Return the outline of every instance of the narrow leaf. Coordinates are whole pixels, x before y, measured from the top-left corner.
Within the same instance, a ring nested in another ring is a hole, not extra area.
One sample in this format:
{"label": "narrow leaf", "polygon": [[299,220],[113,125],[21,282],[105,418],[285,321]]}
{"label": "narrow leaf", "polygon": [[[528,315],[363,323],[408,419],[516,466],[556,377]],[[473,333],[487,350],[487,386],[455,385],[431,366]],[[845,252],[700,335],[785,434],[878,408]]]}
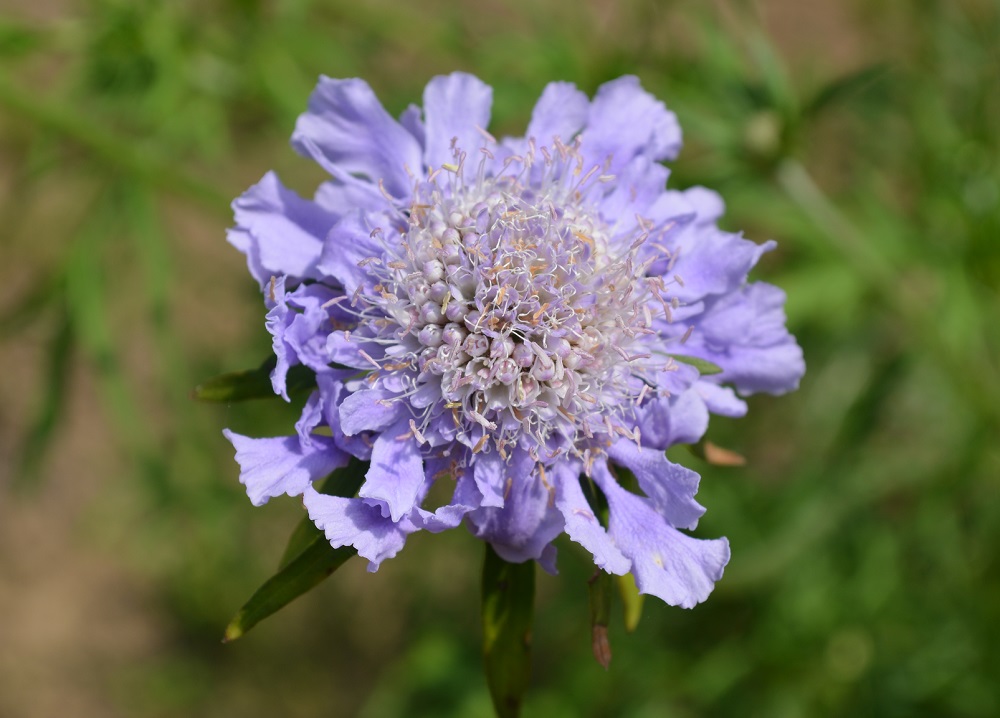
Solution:
{"label": "narrow leaf", "polygon": [[619,592],[623,602],[624,612],[624,622],[626,631],[630,633],[636,629],[641,619],[644,602],[644,595],[639,593],[632,574],[615,577],[618,584]]}
{"label": "narrow leaf", "polygon": [[482,611],[485,665],[488,683],[495,709],[499,718],[517,718],[520,713],[523,697],[530,681],[530,650],[535,578],[535,561],[514,564],[506,562],[487,543],[482,580]]}
{"label": "narrow leaf", "polygon": [[701,375],[705,376],[722,373],[723,369],[717,365],[702,358],[687,355],[673,354],[666,355],[679,362],[692,366],[698,370]]}
{"label": "narrow leaf", "polygon": [[286,548],[278,565],[279,571],[285,568],[303,553],[324,534],[306,515],[299,523],[289,537]]}
{"label": "narrow leaf", "polygon": [[[323,533],[306,516],[292,533],[276,574],[258,589],[237,613],[226,628],[223,641],[227,642],[238,639],[257,624],[320,583],[356,553],[354,547],[333,548]],[[320,487],[320,492],[347,497],[355,495],[364,479],[368,465],[353,458],[348,465],[333,472]]]}
{"label": "narrow leaf", "polygon": [[[271,357],[256,369],[229,373],[216,376],[198,385],[193,391],[192,396],[197,400],[209,402],[228,402],[277,397],[273,390],[270,375],[275,366],[275,358]],[[297,393],[315,387],[315,372],[303,365],[297,365],[289,370],[287,382],[288,393]]]}
{"label": "narrow leaf", "polygon": [[228,642],[238,639],[258,623],[320,583],[356,553],[353,547],[332,548],[321,534],[304,551],[258,589],[227,626],[223,641]]}

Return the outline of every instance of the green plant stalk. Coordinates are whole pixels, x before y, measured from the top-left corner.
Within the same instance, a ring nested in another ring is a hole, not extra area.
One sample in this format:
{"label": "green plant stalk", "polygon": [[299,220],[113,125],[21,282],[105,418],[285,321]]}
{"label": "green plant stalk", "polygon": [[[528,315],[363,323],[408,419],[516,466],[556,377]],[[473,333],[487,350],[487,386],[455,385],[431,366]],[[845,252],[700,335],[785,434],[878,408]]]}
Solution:
{"label": "green plant stalk", "polygon": [[530,651],[535,579],[535,562],[531,560],[518,564],[509,563],[500,557],[487,543],[482,580],[482,610],[484,658],[488,684],[498,718],[517,718],[520,714],[524,694],[530,681]]}

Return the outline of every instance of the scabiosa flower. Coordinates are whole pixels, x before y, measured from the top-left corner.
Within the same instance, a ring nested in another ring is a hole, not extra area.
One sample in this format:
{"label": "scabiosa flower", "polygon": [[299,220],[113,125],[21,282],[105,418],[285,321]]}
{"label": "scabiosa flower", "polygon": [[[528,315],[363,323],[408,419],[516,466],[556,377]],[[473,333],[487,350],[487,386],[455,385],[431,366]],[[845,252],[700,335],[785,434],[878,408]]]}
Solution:
{"label": "scabiosa flower", "polygon": [[[292,136],[292,146],[330,174],[311,200],[300,198],[270,173],[234,203],[237,226],[228,234],[264,291],[277,365],[271,378],[275,392],[285,397],[288,368],[303,363],[317,375],[294,436],[255,439],[225,432],[236,448],[242,481],[256,506],[280,494],[301,495],[310,516],[334,546],[353,545],[374,571],[417,530],[440,531],[463,523],[508,562],[534,560],[555,571],[553,540],[564,532],[592,553],[597,566],[613,574],[633,573],[640,591],[688,608],[706,598],[730,557],[726,539],[698,540],[681,531],[694,528],[705,509],[694,500],[699,476],[664,457],[671,444],[696,442],[706,431],[709,413],[740,417],[747,409],[739,394],[793,390],[805,370],[800,349],[785,328],[782,291],[765,283],[747,283],[747,273],[773,243],[758,245],[717,228],[723,201],[709,189],[665,190],[668,171],[659,161],[676,157],[682,140],[676,117],[629,76],[604,84],[592,101],[567,82],[547,85],[534,111],[525,137],[496,140],[487,132],[493,91],[470,74],[434,78],[425,89],[423,109],[412,106],[394,121],[364,81],[322,78]],[[318,493],[311,484],[353,458],[371,463],[358,496],[345,498]],[[601,525],[581,486],[581,477],[594,483],[608,502],[609,521]],[[452,498],[434,510],[422,505],[433,484],[448,483]],[[633,474],[641,494],[621,486],[617,466]],[[691,358],[716,365],[722,372],[704,377]]]}

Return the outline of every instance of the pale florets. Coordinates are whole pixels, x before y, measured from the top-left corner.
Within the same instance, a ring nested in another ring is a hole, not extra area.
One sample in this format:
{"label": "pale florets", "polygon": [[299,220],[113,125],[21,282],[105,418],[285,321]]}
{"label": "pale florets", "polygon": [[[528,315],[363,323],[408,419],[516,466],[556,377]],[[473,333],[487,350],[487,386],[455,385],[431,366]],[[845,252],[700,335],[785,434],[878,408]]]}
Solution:
{"label": "pale florets", "polygon": [[360,292],[352,299],[360,321],[351,341],[380,343],[386,355],[368,381],[391,385],[398,394],[394,401],[408,401],[415,419],[411,428],[421,441],[427,425],[444,411],[451,415],[458,439],[478,452],[495,449],[505,456],[507,447],[520,444],[532,454],[550,459],[564,451],[588,457],[592,446],[605,445],[620,436],[640,440],[632,409],[656,383],[652,374],[677,367],[668,356],[653,356],[644,339],[653,332],[650,302],[656,298],[669,319],[670,309],[663,277],[646,277],[649,265],[670,255],[665,248],[648,252],[664,229],[643,222],[624,236],[613,236],[589,200],[615,177],[582,171],[583,161],[576,147],[557,144],[557,154],[535,151],[509,158],[502,173],[464,182],[461,164],[465,156],[456,149],[456,162],[417,186],[403,226],[379,231],[386,254],[368,259],[371,273],[380,279],[371,292]]}

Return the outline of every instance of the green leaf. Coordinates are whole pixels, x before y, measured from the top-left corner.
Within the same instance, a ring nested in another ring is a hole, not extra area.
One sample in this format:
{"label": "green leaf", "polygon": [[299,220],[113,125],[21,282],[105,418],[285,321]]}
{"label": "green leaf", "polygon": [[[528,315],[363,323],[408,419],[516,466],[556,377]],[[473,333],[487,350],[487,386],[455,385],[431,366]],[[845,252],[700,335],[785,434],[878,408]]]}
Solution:
{"label": "green leaf", "polygon": [[487,543],[482,580],[482,612],[485,665],[488,683],[494,706],[499,718],[516,718],[520,713],[523,696],[530,681],[530,651],[535,579],[535,561],[516,564],[506,562]]}
{"label": "green leaf", "polygon": [[[230,642],[241,637],[258,623],[279,610],[296,598],[309,591],[328,577],[357,552],[352,546],[333,548],[323,533],[306,517],[297,527],[291,536],[277,573],[257,590],[231,620],[225,631],[223,642]],[[365,463],[352,459],[349,465],[332,473],[320,488],[321,492],[333,495],[349,497],[355,494],[363,481],[368,467]]]}
{"label": "green leaf", "polygon": [[[276,398],[271,382],[270,375],[276,365],[276,359],[271,357],[256,369],[229,373],[216,376],[198,385],[193,391],[192,396],[197,400],[209,402],[227,402],[266,398]],[[315,386],[315,372],[303,365],[296,365],[289,370],[287,380],[287,391],[291,394],[311,389]]]}
{"label": "green leaf", "polygon": [[589,582],[590,615],[592,632],[592,647],[595,658],[602,667],[607,671],[611,658],[611,650],[608,635],[612,598],[613,579],[611,575],[602,570],[598,569]]}
{"label": "green leaf", "polygon": [[278,565],[279,571],[284,569],[311,546],[319,538],[323,536],[323,532],[306,516],[298,524],[289,537],[286,548]]}
{"label": "green leaf", "polygon": [[723,369],[717,365],[702,358],[687,355],[675,354],[666,355],[679,362],[692,366],[698,370],[701,375],[705,376],[722,373]]}
{"label": "green leaf", "polygon": [[636,629],[641,619],[644,602],[644,595],[639,592],[632,574],[627,574],[622,576],[615,576],[623,603],[625,629],[630,633]]}
{"label": "green leaf", "polygon": [[228,642],[238,639],[258,623],[319,584],[357,552],[353,547],[332,548],[323,536],[316,539],[298,556],[258,589],[249,600],[238,612],[226,628],[223,641]]}

